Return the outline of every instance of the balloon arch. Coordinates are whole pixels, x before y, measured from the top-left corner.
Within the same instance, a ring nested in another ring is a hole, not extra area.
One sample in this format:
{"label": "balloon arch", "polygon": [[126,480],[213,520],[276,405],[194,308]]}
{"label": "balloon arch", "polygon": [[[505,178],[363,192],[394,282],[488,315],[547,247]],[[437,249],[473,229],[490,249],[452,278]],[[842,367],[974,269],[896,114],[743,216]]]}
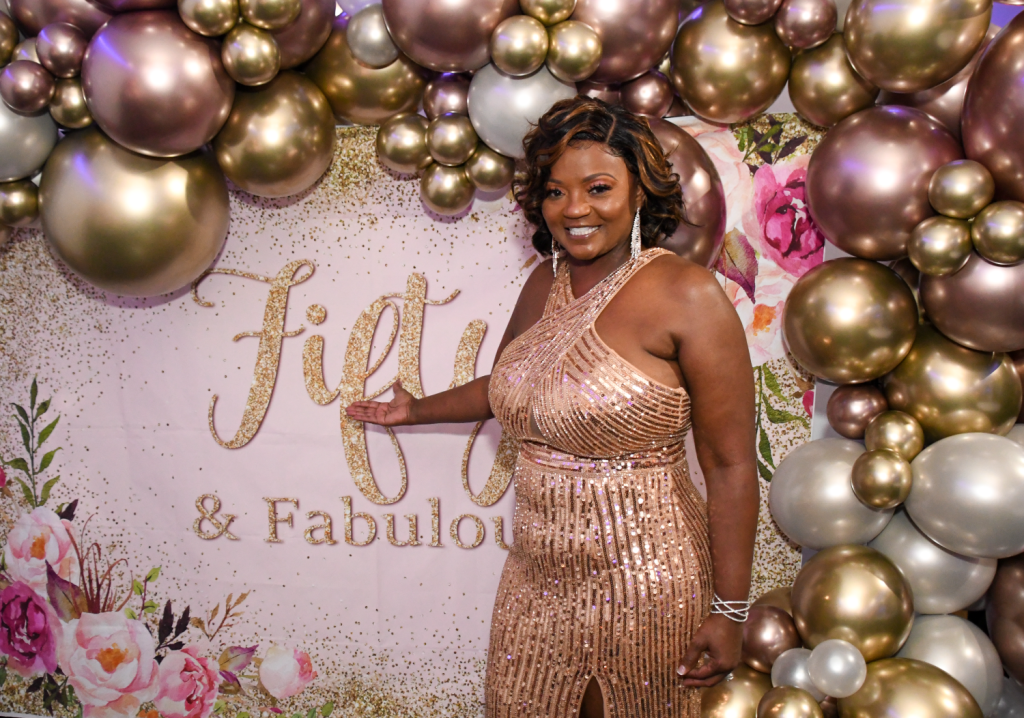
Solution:
{"label": "balloon arch", "polygon": [[[1024,343],[1024,16],[1001,29],[991,26],[993,0],[854,0],[841,10],[829,0],[339,0],[259,0],[0,0],[0,117],[0,246],[16,228],[41,225],[53,252],[87,283],[116,294],[146,296],[176,291],[204,273],[223,246],[229,223],[228,183],[259,197],[284,197],[306,191],[326,172],[334,157],[337,123],[378,126],[379,161],[396,173],[421,174],[422,202],[437,215],[462,215],[478,193],[504,192],[513,178],[526,130],[553,102],[582,93],[616,103],[648,119],[680,179],[689,221],[664,245],[708,267],[722,251],[726,209],[721,181],[708,155],[689,134],[664,118],[692,114],[712,123],[743,123],[768,109],[785,90],[801,117],[828,130],[807,169],[807,210],[824,236],[847,256],[829,261],[801,276],[784,306],[783,329],[793,359],[822,381],[837,384],[826,412],[835,437],[815,440],[791,452],[772,477],[769,506],[781,529],[813,554],[792,586],[759,598],[744,631],[744,666],[704,696],[703,717],[912,715],[926,718],[1024,715],[1024,547],[1024,430],[1013,429],[1021,414]],[[985,598],[988,633],[958,615]]]}

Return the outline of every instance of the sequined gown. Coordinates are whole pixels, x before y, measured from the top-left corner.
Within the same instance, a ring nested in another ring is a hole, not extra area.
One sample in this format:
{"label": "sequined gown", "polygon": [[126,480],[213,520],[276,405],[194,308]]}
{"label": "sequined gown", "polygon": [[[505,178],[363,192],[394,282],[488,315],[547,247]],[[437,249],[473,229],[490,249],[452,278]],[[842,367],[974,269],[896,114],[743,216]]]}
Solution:
{"label": "sequined gown", "polygon": [[486,718],[524,717],[553,718],[577,716],[584,691],[592,675],[600,682],[609,718],[678,718],[699,716],[699,693],[683,687],[676,670],[692,635],[710,610],[711,568],[705,503],[690,480],[683,441],[690,427],[688,394],[649,379],[609,348],[596,333],[595,320],[620,289],[643,266],[666,250],[652,249],[624,265],[579,299],[572,296],[567,266],[560,264],[542,319],[506,347],[491,375],[489,393],[492,409],[504,430],[522,442],[513,479],[516,498],[512,546],[504,567],[493,612],[485,688]]}

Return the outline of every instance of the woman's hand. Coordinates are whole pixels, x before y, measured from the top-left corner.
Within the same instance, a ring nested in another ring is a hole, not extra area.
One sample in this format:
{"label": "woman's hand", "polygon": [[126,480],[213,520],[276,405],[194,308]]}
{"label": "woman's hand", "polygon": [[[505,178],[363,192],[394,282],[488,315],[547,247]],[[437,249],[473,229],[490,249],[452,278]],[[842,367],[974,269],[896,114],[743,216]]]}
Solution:
{"label": "woman's hand", "polygon": [[[703,687],[715,685],[719,682],[740,663],[741,655],[743,624],[736,622],[721,614],[711,614],[695,632],[678,672],[685,677],[683,684],[688,687]],[[703,664],[695,668],[701,656],[706,653],[708,657]]]}
{"label": "woman's hand", "polygon": [[412,408],[417,400],[414,396],[403,388],[400,383],[396,382],[393,387],[394,391],[394,398],[389,402],[363,401],[355,402],[346,408],[346,413],[350,418],[360,421],[388,427],[412,424]]}

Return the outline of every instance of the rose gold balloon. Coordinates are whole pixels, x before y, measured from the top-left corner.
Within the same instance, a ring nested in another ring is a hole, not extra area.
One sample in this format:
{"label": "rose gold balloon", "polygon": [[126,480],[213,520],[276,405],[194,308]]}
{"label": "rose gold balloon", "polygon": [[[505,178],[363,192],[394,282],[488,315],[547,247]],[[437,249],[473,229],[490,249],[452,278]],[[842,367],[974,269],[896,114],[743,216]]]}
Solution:
{"label": "rose gold balloon", "polygon": [[856,72],[848,60],[842,34],[834,34],[823,45],[801,53],[794,60],[789,82],[789,94],[795,108],[799,114],[812,123],[825,127],[831,127],[852,114],[873,106],[879,90]]}
{"label": "rose gold balloon", "polygon": [[41,111],[48,105],[54,91],[54,77],[44,68],[38,64],[26,61],[17,61],[5,67],[0,75],[0,97],[14,111],[25,114],[33,114]]}
{"label": "rose gold balloon", "polygon": [[675,97],[674,91],[668,78],[659,72],[653,70],[639,77],[621,85],[621,103],[623,107],[634,114],[643,116],[661,118],[667,113]]}
{"label": "rose gold balloon", "polygon": [[467,99],[470,83],[468,79],[462,75],[446,73],[427,84],[423,98],[423,107],[428,120],[446,114],[468,115]]}
{"label": "rose gold balloon", "polygon": [[176,0],[97,0],[102,6],[117,13],[140,10],[144,10],[174,8],[176,5]]}
{"label": "rose gold balloon", "polygon": [[837,18],[837,8],[834,0],[783,0],[775,18],[775,29],[780,39],[788,46],[800,49],[810,49],[823,43],[831,37],[835,30]]}
{"label": "rose gold balloon", "polygon": [[230,112],[236,87],[221,65],[219,43],[191,32],[174,11],[140,11],[117,16],[101,29],[87,50],[82,69],[82,84],[89,109],[100,128],[122,146],[145,155],[161,157],[171,157],[194,151],[210,141],[222,127]]}
{"label": "rose gold balloon", "polygon": [[16,26],[12,19],[5,13],[0,12],[0,66],[5,65],[10,61],[15,48],[19,39],[19,34]]}
{"label": "rose gold balloon", "polygon": [[79,75],[88,40],[79,29],[66,23],[53,23],[43,28],[36,40],[36,48],[42,65],[58,78],[69,78]]}
{"label": "rose gold balloon", "polygon": [[898,107],[873,107],[846,118],[826,135],[814,152],[809,163],[806,185],[809,208],[822,233],[842,250],[859,257],[877,260],[895,259],[905,256],[907,242],[915,226],[934,213],[928,201],[928,189],[932,174],[940,166],[963,157],[959,145],[944,127],[920,111]]}
{"label": "rose gold balloon", "polygon": [[987,594],[986,605],[986,619],[989,635],[993,641],[1004,666],[1013,678],[1019,681],[1024,681],[1024,554],[1000,560],[996,574]]}
{"label": "rose gold balloon", "polygon": [[872,384],[857,384],[855,385],[844,385],[837,388],[829,398],[827,406],[827,416],[830,426],[843,437],[855,440],[863,439],[865,430],[869,422],[877,416],[888,409],[888,404],[882,389]]}
{"label": "rose gold balloon", "polygon": [[671,47],[678,23],[678,0],[577,0],[576,9],[571,19],[587,24],[596,31],[603,44],[602,60],[597,70],[589,79],[594,82],[606,83],[623,82],[637,77],[655,65]]}
{"label": "rose gold balloon", "polygon": [[681,222],[673,236],[662,241],[660,245],[702,266],[709,267],[714,264],[723,246],[726,220],[726,201],[724,189],[718,172],[708,154],[698,142],[684,130],[670,122],[652,117],[649,121],[652,130],[659,140],[675,174],[679,175],[683,198],[685,221]]}
{"label": "rose gold balloon", "polygon": [[89,0],[10,0],[10,7],[13,18],[27,34],[36,35],[47,25],[56,22],[66,22],[82,30],[90,38],[111,16],[111,12],[100,4]]}
{"label": "rose gold balloon", "polygon": [[41,64],[39,58],[36,47],[36,38],[32,37],[24,40],[17,45],[15,47],[10,60],[12,62],[19,60],[24,60]]}
{"label": "rose gold balloon", "polygon": [[515,0],[385,0],[382,4],[387,27],[396,45],[415,62],[433,70],[459,72],[477,69],[487,64],[489,59],[488,48],[492,33],[503,20],[519,12],[519,2]]}
{"label": "rose gold balloon", "polygon": [[301,9],[298,18],[284,29],[271,32],[278,45],[282,70],[292,69],[312,58],[324,45],[331,32],[332,23],[335,16],[335,0],[301,0]]}
{"label": "rose gold balloon", "polygon": [[723,0],[723,4],[730,17],[736,21],[748,25],[757,25],[766,22],[772,18],[781,5],[781,0]]}
{"label": "rose gold balloon", "polygon": [[792,616],[792,604],[791,600],[792,586],[785,586],[773,589],[761,595],[752,605],[757,606],[764,605],[778,607]]}
{"label": "rose gold balloon", "polygon": [[792,618],[787,612],[777,607],[762,604],[751,607],[746,621],[743,626],[742,660],[749,666],[763,673],[770,673],[775,660],[785,651],[801,647],[801,641]]}
{"label": "rose gold balloon", "polygon": [[604,84],[585,81],[577,85],[578,94],[596,98],[613,105],[621,105],[621,85],[617,84]]}

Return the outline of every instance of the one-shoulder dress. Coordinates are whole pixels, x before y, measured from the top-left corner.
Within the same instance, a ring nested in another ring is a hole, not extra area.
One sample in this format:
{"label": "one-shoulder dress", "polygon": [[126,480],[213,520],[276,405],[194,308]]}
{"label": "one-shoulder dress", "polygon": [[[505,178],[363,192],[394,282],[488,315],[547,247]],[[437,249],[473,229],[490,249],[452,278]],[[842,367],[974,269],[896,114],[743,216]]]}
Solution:
{"label": "one-shoulder dress", "polygon": [[689,397],[683,389],[669,387],[645,376],[604,343],[595,331],[596,318],[631,277],[665,250],[649,248],[579,298],[573,298],[566,263],[560,265],[541,320],[507,345],[491,375],[489,394],[492,409],[503,429],[521,442],[513,483],[516,497],[512,545],[504,567],[493,612],[485,686],[486,718],[524,717],[559,718],[577,716],[585,688],[593,676],[601,684],[608,718],[696,718],[699,714],[699,693],[684,687],[676,671],[694,631],[709,613],[712,593],[706,505],[690,479],[683,441],[690,427]]}

